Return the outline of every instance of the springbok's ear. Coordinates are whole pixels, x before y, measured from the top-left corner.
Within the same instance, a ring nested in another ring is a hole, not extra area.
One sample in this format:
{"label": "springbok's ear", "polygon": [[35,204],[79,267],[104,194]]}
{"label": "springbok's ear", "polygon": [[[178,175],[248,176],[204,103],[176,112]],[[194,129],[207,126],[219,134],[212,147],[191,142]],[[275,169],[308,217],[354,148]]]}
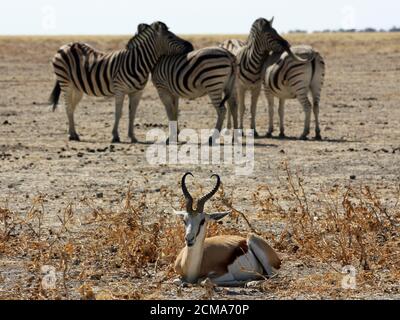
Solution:
{"label": "springbok's ear", "polygon": [[148,24],[143,23],[138,25],[138,28],[137,32],[140,33],[144,31],[145,30],[150,27]]}
{"label": "springbok's ear", "polygon": [[218,221],[226,217],[228,215],[232,213],[230,212],[219,212],[221,213],[216,213],[208,214],[207,216],[209,220]]}
{"label": "springbok's ear", "polygon": [[175,210],[173,211],[176,216],[184,217],[187,213],[185,212],[187,211],[177,211]]}

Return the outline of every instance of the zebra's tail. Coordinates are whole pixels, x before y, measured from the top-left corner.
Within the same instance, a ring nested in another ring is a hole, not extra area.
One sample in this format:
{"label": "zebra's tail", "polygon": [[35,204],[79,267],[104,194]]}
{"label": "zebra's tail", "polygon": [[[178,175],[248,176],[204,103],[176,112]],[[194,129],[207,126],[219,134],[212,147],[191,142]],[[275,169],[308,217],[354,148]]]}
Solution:
{"label": "zebra's tail", "polygon": [[225,90],[225,96],[222,101],[220,105],[220,108],[224,107],[225,104],[234,94],[236,80],[238,68],[236,60],[236,57],[232,54],[230,54],[232,58],[232,68],[230,76],[227,82],[227,84]]}
{"label": "zebra's tail", "polygon": [[313,68],[311,83],[322,87],[324,82],[325,74],[325,62],[323,58],[318,51],[314,51],[314,58],[312,62],[312,70]]}
{"label": "zebra's tail", "polygon": [[54,88],[50,96],[49,100],[49,104],[53,106],[53,112],[56,110],[59,102],[59,100],[61,93],[61,87],[59,81],[56,81]]}

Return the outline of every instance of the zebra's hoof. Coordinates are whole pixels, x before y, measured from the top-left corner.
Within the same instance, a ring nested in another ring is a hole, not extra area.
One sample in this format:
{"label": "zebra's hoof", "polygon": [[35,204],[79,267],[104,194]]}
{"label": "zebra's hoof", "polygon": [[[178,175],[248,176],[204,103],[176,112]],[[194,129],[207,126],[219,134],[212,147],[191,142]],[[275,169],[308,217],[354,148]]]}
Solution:
{"label": "zebra's hoof", "polygon": [[261,138],[260,137],[259,133],[255,130],[254,131],[254,138],[259,139],[257,138]]}
{"label": "zebra's hoof", "polygon": [[280,133],[279,138],[281,139],[285,139],[286,137],[285,133]]}
{"label": "zebra's hoof", "polygon": [[315,138],[316,141],[322,141],[322,136],[319,134],[317,134]]}
{"label": "zebra's hoof", "polygon": [[209,146],[212,147],[218,145],[220,144],[218,143],[220,143],[218,139],[219,139],[219,136],[211,136],[209,139]]}
{"label": "zebra's hoof", "polygon": [[300,138],[300,140],[304,141],[308,141],[308,136],[306,135],[302,135]]}
{"label": "zebra's hoof", "polygon": [[113,144],[117,144],[122,142],[121,141],[119,137],[114,137],[112,141]]}
{"label": "zebra's hoof", "polygon": [[273,138],[272,132],[268,132],[266,136],[268,138]]}
{"label": "zebra's hoof", "polygon": [[69,141],[73,141],[80,142],[80,138],[79,135],[75,134],[76,135],[70,135],[69,137]]}
{"label": "zebra's hoof", "polygon": [[138,143],[138,139],[135,137],[131,137],[131,144],[134,144]]}
{"label": "zebra's hoof", "polygon": [[166,145],[168,146],[173,145],[177,145],[177,141],[176,140],[174,141],[169,138],[166,140]]}

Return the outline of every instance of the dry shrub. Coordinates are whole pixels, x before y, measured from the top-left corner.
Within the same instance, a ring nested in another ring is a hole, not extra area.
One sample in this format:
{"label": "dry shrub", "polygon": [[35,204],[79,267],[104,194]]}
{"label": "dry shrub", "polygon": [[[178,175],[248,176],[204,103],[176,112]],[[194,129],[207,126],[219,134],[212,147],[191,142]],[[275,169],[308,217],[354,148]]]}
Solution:
{"label": "dry shrub", "polygon": [[334,187],[327,192],[322,191],[312,197],[308,196],[304,187],[304,180],[299,173],[293,174],[286,163],[285,168],[287,180],[285,198],[281,199],[267,186],[261,186],[254,195],[254,202],[261,208],[259,216],[270,221],[272,215],[279,215],[279,220],[285,222],[285,229],[275,241],[275,248],[293,257],[303,260],[312,259],[327,263],[335,272],[342,273],[342,267],[351,265],[368,277],[368,274],[384,271],[395,279],[398,275],[398,271],[400,267],[400,213],[397,200],[395,205],[384,204],[378,195],[367,186],[351,187]]}

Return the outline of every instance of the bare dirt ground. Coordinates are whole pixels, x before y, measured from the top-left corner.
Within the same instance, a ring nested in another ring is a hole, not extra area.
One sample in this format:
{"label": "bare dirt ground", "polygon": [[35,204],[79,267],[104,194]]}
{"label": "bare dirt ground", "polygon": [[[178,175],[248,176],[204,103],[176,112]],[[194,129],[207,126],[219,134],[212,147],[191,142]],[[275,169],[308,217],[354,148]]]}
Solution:
{"label": "bare dirt ground", "polygon": [[[46,103],[55,81],[49,61],[60,46],[71,41],[85,41],[104,51],[122,48],[130,37],[0,37],[0,206],[2,210],[0,258],[0,298],[128,298],[192,299],[197,298],[246,299],[400,298],[398,224],[392,221],[391,235],[393,239],[386,262],[364,252],[369,260],[369,266],[357,267],[358,287],[353,290],[344,290],[341,285],[343,265],[354,264],[350,257],[357,257],[357,248],[346,258],[335,256],[332,251],[320,256],[317,251],[304,250],[316,237],[295,239],[295,249],[286,245],[278,248],[284,260],[280,275],[256,288],[216,289],[198,287],[179,289],[170,284],[174,276],[170,266],[176,250],[183,245],[179,221],[169,215],[172,206],[179,207],[180,199],[179,182],[183,172],[192,171],[198,179],[197,187],[211,188],[210,174],[216,172],[222,176],[225,191],[234,208],[246,215],[253,227],[270,239],[278,247],[293,221],[284,214],[295,212],[296,192],[309,201],[313,215],[323,210],[323,195],[336,188],[339,207],[348,187],[360,190],[367,185],[379,199],[379,204],[365,205],[363,209],[382,208],[381,213],[390,212],[396,217],[400,170],[400,35],[394,34],[288,35],[292,44],[310,44],[321,52],[327,64],[327,74],[321,105],[322,142],[296,140],[303,130],[303,112],[298,102],[289,100],[286,111],[286,133],[292,138],[284,140],[263,138],[256,141],[254,174],[247,177],[236,177],[233,165],[151,166],[146,159],[147,144],[130,145],[127,136],[127,111],[121,123],[120,133],[124,143],[110,147],[114,110],[114,100],[84,98],[76,113],[77,130],[83,142],[68,142],[65,111],[63,107],[53,114]],[[153,127],[165,128],[168,118],[153,86],[149,83],[139,108],[136,131],[138,139],[145,143],[147,131]],[[121,240],[112,226],[124,227],[127,211],[135,213],[135,217],[152,230],[157,221],[157,240],[168,252],[159,256],[155,243],[150,259],[145,253],[129,254],[129,250],[136,251],[141,244],[136,233],[121,229],[126,238]],[[216,114],[206,97],[195,101],[181,101],[180,126],[196,129],[206,129],[215,126]],[[50,294],[40,287],[40,266],[55,265],[59,279],[56,288]],[[240,215],[212,232],[249,232],[248,226]],[[189,38],[199,47],[214,45],[228,36],[194,36]],[[259,101],[258,120],[259,133],[267,132],[266,100],[263,96]],[[284,163],[302,177],[296,189],[291,189]],[[142,204],[137,206],[126,202],[129,185],[132,191],[132,201]],[[214,208],[224,208],[222,196],[211,203]],[[268,187],[275,197],[264,200],[269,195],[264,186]],[[70,213],[71,221],[59,219]],[[277,206],[264,207],[279,201],[280,210]],[[349,250],[357,245],[349,242]]]}

